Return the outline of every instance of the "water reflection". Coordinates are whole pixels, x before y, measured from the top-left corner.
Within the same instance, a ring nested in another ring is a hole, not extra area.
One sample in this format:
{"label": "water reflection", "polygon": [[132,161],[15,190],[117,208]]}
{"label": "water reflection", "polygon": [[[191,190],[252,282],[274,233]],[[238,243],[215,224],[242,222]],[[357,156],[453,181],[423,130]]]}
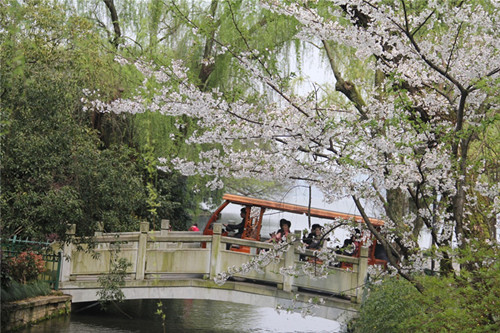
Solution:
{"label": "water reflection", "polygon": [[110,307],[106,312],[101,312],[98,306],[79,312],[75,306],[70,317],[57,318],[34,326],[20,332],[27,333],[91,333],[98,332],[102,333],[157,332],[211,332],[218,333],[241,332],[339,332],[340,326],[338,322],[310,316],[303,318],[298,314],[277,313],[274,309],[224,302],[204,300],[163,300],[161,310],[166,316],[164,328],[159,316],[155,314],[159,308],[157,304],[159,300],[141,300],[139,301],[128,301],[120,304],[119,308]]}

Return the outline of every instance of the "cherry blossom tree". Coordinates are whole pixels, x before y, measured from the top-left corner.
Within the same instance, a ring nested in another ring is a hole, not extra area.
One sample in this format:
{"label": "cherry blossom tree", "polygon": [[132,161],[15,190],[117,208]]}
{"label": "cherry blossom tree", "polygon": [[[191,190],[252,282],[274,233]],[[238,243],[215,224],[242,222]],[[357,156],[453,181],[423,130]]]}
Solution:
{"label": "cherry blossom tree", "polygon": [[[319,188],[330,201],[351,196],[371,232],[386,249],[390,264],[398,273],[411,280],[410,272],[422,268],[423,256],[417,237],[425,230],[432,236],[433,254],[440,260],[440,268],[443,273],[453,272],[454,240],[459,250],[469,249],[477,242],[495,244],[499,203],[498,166],[498,124],[500,53],[499,4],[495,1],[389,1],[373,0],[289,1],[261,1],[261,10],[287,17],[299,27],[295,36],[306,47],[319,48],[328,60],[335,81],[305,94],[297,94],[290,83],[294,74],[271,66],[270,56],[287,61],[277,50],[274,54],[260,52],[246,43],[243,23],[232,21],[244,42],[238,46],[223,43],[215,33],[210,35],[218,52],[231,56],[235,64],[249,79],[248,91],[235,100],[228,89],[201,90],[191,79],[181,60],[174,60],[165,67],[139,61],[132,62],[145,76],[144,85],[134,98],[116,100],[108,105],[88,96],[88,106],[104,112],[127,113],[156,112],[169,116],[188,116],[196,120],[200,128],[186,142],[213,147],[201,152],[196,160],[166,159],[165,168],[174,168],[187,175],[210,175],[216,178],[206,186],[221,187],[224,177],[255,178],[263,180],[303,180]],[[386,223],[382,231],[376,230],[365,213],[364,202],[375,204]],[[195,31],[201,28],[186,17],[186,21]],[[465,261],[460,269],[467,268],[474,263]],[[354,77],[350,74],[355,71],[364,74]]]}

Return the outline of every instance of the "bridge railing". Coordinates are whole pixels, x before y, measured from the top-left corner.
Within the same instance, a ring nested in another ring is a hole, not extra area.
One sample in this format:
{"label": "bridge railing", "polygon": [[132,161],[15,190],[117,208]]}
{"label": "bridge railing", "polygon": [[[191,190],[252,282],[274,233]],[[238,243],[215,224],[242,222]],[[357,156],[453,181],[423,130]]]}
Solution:
{"label": "bridge railing", "polygon": [[[195,276],[213,279],[218,273],[226,271],[231,266],[238,267],[247,263],[259,252],[273,247],[273,244],[222,236],[222,224],[214,224],[213,235],[205,235],[195,232],[175,232],[163,227],[161,231],[149,231],[148,222],[143,222],[138,233],[114,233],[110,234],[98,233],[95,237],[96,246],[94,251],[78,251],[71,243],[64,246],[65,261],[63,265],[62,281],[74,281],[95,280],[101,275],[109,273],[112,261],[123,257],[132,264],[126,271],[129,280],[181,279]],[[300,273],[296,276],[279,274],[282,268],[295,267],[300,268],[307,263],[299,260],[300,254],[295,244],[275,262],[268,265],[260,272],[251,271],[244,275],[234,275],[238,277],[274,284],[284,291],[290,291],[302,288],[314,291],[350,297],[353,302],[359,302],[366,276],[367,262],[367,249],[362,249],[361,258],[337,256],[339,261],[350,263],[353,267],[349,269],[329,267],[330,272],[326,278],[316,278],[310,275]],[[250,253],[228,250],[229,244],[250,247]],[[307,251],[306,255],[313,256],[313,251]]]}

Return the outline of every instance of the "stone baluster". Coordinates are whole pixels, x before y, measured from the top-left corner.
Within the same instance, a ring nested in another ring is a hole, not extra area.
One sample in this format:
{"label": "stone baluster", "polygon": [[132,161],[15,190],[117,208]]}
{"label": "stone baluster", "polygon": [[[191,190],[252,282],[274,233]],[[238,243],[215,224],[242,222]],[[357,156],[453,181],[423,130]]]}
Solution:
{"label": "stone baluster", "polygon": [[101,236],[103,235],[104,227],[104,223],[102,222],[98,222],[97,224],[96,231],[94,233],[95,236]]}
{"label": "stone baluster", "polygon": [[67,228],[66,234],[68,239],[63,245],[63,257],[61,262],[62,268],[61,266],[60,276],[59,278],[61,282],[65,282],[70,280],[71,275],[72,271],[72,255],[73,245],[72,243],[76,233],[76,224],[68,225],[68,230]]}
{"label": "stone baluster", "polygon": [[170,221],[167,219],[162,219],[161,222],[161,230],[160,235],[163,236],[167,236],[170,231]]}
{"label": "stone baluster", "polygon": [[[161,221],[161,225],[160,236],[165,236],[169,235],[171,226],[170,225],[170,220],[166,219],[162,219]],[[162,242],[155,242],[155,248],[158,249],[166,249],[168,245],[168,243],[164,241],[160,241]]]}
{"label": "stone baluster", "polygon": [[[293,267],[295,264],[296,257],[295,252],[296,245],[292,242],[289,246],[288,250],[284,255],[284,267],[286,268]],[[283,290],[286,291],[291,292],[293,288],[293,285],[294,277],[289,275],[284,275],[283,278]]]}
{"label": "stone baluster", "polygon": [[139,237],[137,254],[136,271],[136,275],[135,280],[143,280],[145,273],[146,257],[148,230],[149,232],[149,222],[140,222],[140,233]]}
{"label": "stone baluster", "polygon": [[221,247],[221,243],[222,223],[213,223],[213,232],[211,246],[210,270],[210,279],[214,279],[218,272],[219,260],[220,253]]}
{"label": "stone baluster", "polygon": [[367,277],[368,255],[368,248],[366,247],[362,247],[361,249],[358,268],[357,277],[357,281],[356,296],[354,301],[357,303],[361,303],[364,287],[365,282]]}

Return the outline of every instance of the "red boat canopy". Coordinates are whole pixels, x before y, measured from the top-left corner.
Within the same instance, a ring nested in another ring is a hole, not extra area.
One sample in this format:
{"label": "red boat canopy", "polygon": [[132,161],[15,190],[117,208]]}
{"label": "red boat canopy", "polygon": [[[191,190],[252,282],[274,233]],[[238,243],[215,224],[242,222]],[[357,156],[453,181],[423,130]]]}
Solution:
{"label": "red boat canopy", "polygon": [[[265,200],[230,194],[226,194],[222,197],[228,203],[240,204],[240,205],[261,207],[262,208],[273,209],[292,213],[308,215],[310,213],[310,217],[314,217],[330,219],[340,218],[348,220],[355,220],[356,222],[363,223],[363,218],[359,215],[347,214],[328,210],[313,208],[309,209],[308,207],[304,206],[284,203],[275,201]],[[370,218],[371,223],[376,226],[381,226],[385,223],[379,219]]]}

